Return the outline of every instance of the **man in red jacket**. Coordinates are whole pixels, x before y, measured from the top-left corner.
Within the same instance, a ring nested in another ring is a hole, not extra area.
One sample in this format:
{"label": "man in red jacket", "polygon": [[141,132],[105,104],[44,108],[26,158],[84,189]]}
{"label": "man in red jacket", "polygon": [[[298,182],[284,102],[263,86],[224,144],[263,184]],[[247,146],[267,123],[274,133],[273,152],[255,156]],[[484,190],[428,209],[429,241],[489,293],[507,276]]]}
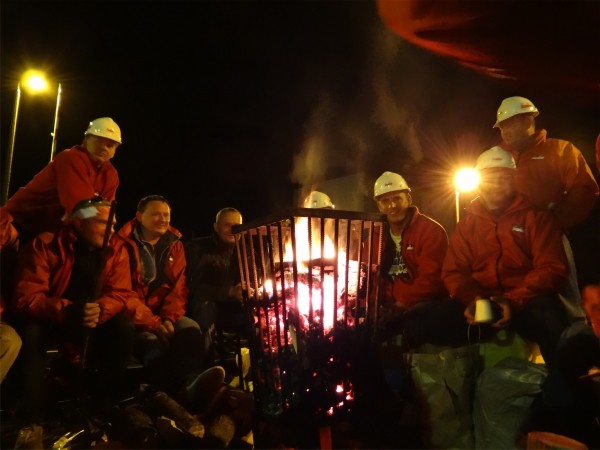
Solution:
{"label": "man in red jacket", "polygon": [[[599,188],[589,167],[581,152],[570,142],[560,139],[548,138],[546,130],[536,128],[536,118],[539,114],[538,108],[528,99],[520,96],[514,96],[503,100],[497,111],[494,127],[499,128],[502,139],[501,147],[512,154],[516,163],[516,173],[515,186],[518,193],[538,210],[549,212],[565,234],[564,243],[568,258],[570,278],[569,284],[562,293],[571,314],[576,318],[584,317],[578,284],[585,285],[596,259],[590,250],[596,247],[596,227],[586,221],[592,211],[597,200]],[[588,234],[579,226],[576,233],[569,233],[575,226],[592,225]]]}
{"label": "man in red jacket", "polygon": [[110,161],[114,156],[117,149],[122,142],[121,131],[118,125],[109,116],[92,120],[85,132],[82,144],[58,153],[52,161],[29,181],[25,187],[21,187],[6,203],[6,208],[13,215],[15,224],[21,235],[26,235],[22,242],[43,231],[56,232],[62,226],[64,218],[80,200],[87,199],[98,196],[110,201],[114,200],[119,181],[118,173]]}
{"label": "man in red jacket", "polygon": [[[13,299],[18,317],[23,321],[20,330],[23,344],[19,360],[24,390],[22,418],[27,425],[21,429],[15,448],[44,448],[27,445],[41,445],[42,424],[44,420],[45,399],[44,372],[47,346],[57,343],[65,355],[82,365],[97,368],[97,372],[86,373],[85,386],[89,387],[98,410],[108,407],[119,399],[124,376],[132,351],[134,332],[133,322],[124,314],[126,301],[131,292],[126,253],[118,251],[109,243],[108,248],[102,248],[108,226],[112,232],[113,224],[108,223],[110,203],[96,197],[76,204],[67,223],[56,233],[43,232],[22,249],[18,256],[16,285]],[[81,357],[89,354],[89,361],[82,361]]]}
{"label": "man in red jacket", "polygon": [[468,215],[459,222],[452,236],[443,268],[443,280],[451,296],[465,303],[465,316],[469,324],[475,324],[475,307],[477,299],[490,299],[499,315],[490,323],[493,328],[511,327],[524,338],[538,343],[545,362],[549,366],[554,363],[556,347],[561,334],[569,324],[566,310],[558,297],[559,290],[565,285],[568,275],[566,256],[561,239],[562,233],[548,212],[535,210],[516,193],[516,166],[511,154],[498,147],[494,147],[479,155],[476,168],[480,171],[479,197],[468,206]]}
{"label": "man in red jacket", "polygon": [[466,338],[466,331],[462,317],[462,305],[450,300],[441,279],[441,270],[448,244],[447,232],[440,224],[422,213],[413,205],[409,187],[403,177],[396,173],[384,172],[376,181],[374,187],[374,197],[380,212],[387,216],[387,226],[382,230],[385,234],[378,280],[379,286],[382,326],[393,334],[403,334],[407,348],[414,348],[423,343],[429,343],[439,345],[458,345]]}
{"label": "man in red jacket", "polygon": [[116,248],[126,248],[129,255],[131,280],[134,293],[127,300],[127,309],[137,328],[134,353],[147,369],[151,380],[160,387],[172,393],[188,407],[199,408],[210,399],[225,378],[224,369],[217,366],[203,372],[210,364],[205,351],[205,339],[197,322],[184,315],[188,299],[188,291],[185,274],[186,260],[180,232],[170,225],[171,209],[168,199],[159,195],[148,195],[138,202],[136,216],[118,231],[119,242]]}
{"label": "man in red jacket", "polygon": [[548,210],[561,228],[565,231],[587,218],[598,197],[599,188],[592,173],[581,152],[571,143],[564,140],[549,138],[545,129],[536,129],[535,118],[539,115],[539,111],[531,101],[524,97],[516,96],[504,99],[498,109],[494,127],[499,128],[502,139],[501,147],[512,154],[516,163],[516,176],[515,183],[516,191],[527,201],[540,210]]}

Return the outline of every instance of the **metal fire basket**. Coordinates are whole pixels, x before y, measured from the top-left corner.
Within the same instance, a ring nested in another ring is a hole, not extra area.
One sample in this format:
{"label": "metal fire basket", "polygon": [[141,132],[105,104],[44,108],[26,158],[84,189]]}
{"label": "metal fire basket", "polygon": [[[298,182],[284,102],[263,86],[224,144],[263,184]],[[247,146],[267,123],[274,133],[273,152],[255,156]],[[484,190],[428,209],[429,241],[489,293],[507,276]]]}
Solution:
{"label": "metal fire basket", "polygon": [[337,210],[292,208],[262,219],[236,226],[233,230],[237,237],[237,253],[246,306],[254,331],[250,345],[253,389],[257,404],[257,411],[264,416],[279,417],[289,411],[301,412],[324,418],[351,410],[357,393],[355,370],[361,342],[371,339],[376,321],[377,303],[373,275],[380,262],[383,215]]}

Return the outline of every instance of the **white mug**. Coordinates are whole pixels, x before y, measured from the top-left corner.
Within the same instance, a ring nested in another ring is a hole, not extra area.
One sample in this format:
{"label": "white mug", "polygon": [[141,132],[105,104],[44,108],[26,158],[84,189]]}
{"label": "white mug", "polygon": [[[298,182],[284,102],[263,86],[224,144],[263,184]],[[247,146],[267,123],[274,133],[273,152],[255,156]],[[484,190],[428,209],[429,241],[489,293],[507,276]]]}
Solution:
{"label": "white mug", "polygon": [[480,323],[490,323],[493,319],[493,315],[492,308],[490,300],[486,299],[477,299],[475,307],[475,322]]}

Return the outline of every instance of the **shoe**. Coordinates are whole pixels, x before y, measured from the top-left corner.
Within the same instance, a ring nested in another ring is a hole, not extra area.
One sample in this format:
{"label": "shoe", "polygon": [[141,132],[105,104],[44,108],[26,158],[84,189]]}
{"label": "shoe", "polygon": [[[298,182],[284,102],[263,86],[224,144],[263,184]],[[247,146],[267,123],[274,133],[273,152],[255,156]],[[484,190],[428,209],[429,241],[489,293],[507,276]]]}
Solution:
{"label": "shoe", "polygon": [[44,449],[43,440],[43,427],[40,425],[29,425],[19,429],[14,447],[14,449]]}
{"label": "shoe", "polygon": [[211,422],[206,431],[205,439],[209,442],[211,447],[216,448],[223,449],[228,447],[235,434],[235,424],[233,419],[227,415],[220,415]]}
{"label": "shoe", "polygon": [[210,404],[212,400],[224,383],[226,374],[224,368],[220,366],[214,366],[201,373],[190,383],[186,387],[182,393],[182,401],[191,411],[202,411]]}

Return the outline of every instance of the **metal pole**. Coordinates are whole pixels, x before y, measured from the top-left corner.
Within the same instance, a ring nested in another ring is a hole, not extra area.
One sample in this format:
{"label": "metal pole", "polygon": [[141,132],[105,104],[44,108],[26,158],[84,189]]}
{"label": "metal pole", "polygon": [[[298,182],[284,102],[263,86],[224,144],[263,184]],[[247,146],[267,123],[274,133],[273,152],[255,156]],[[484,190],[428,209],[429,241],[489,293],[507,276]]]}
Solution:
{"label": "metal pole", "polygon": [[458,223],[460,219],[460,192],[457,186],[455,189],[455,207],[456,223]]}
{"label": "metal pole", "polygon": [[61,97],[61,85],[59,82],[58,87],[57,94],[56,107],[54,119],[54,126],[52,136],[52,141],[50,157],[50,161],[52,161],[56,150],[56,146],[57,132],[59,120],[59,113]]}
{"label": "metal pole", "polygon": [[5,171],[2,188],[2,205],[6,204],[8,198],[12,165],[13,156],[16,131],[18,114],[20,102],[21,91],[20,84],[17,84],[16,96],[15,100],[10,138],[9,142],[9,146],[6,159]]}

